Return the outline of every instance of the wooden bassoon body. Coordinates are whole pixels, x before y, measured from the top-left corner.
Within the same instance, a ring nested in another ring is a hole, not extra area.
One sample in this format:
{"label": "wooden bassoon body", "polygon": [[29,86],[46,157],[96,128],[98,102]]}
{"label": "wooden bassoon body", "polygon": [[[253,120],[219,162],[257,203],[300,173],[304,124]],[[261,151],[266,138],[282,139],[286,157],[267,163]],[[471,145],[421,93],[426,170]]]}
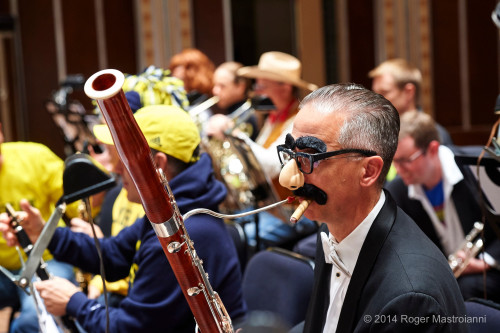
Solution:
{"label": "wooden bassoon body", "polygon": [[96,73],[88,79],[85,85],[85,92],[88,97],[96,100],[110,130],[115,146],[122,161],[130,175],[139,193],[145,212],[153,227],[197,323],[198,329],[201,333],[224,332],[233,332],[231,320],[218,295],[212,288],[191,240],[187,232],[181,215],[163,172],[156,167],[152,154],[144,136],[134,118],[123,91],[124,75],[118,70],[108,69]]}

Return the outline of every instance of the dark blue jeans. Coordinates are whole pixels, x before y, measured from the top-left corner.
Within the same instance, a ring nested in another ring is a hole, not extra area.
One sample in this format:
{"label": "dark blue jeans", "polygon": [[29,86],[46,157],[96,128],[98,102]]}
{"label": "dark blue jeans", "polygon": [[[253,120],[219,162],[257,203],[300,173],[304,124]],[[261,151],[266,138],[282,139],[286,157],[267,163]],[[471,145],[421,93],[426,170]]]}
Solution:
{"label": "dark blue jeans", "polygon": [[0,308],[11,307],[16,310],[20,307],[20,302],[17,291],[17,286],[6,276],[0,272]]}

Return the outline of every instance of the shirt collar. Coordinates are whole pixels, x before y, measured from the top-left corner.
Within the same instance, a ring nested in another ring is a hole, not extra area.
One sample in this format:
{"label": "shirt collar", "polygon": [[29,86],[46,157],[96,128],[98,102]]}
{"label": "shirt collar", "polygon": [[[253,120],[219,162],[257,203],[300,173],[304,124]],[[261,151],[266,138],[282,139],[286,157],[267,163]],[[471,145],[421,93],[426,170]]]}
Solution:
{"label": "shirt collar", "polygon": [[464,177],[455,161],[454,155],[450,148],[440,145],[438,153],[442,168],[442,172],[443,176],[449,184],[454,185],[461,181]]}
{"label": "shirt collar", "polygon": [[329,235],[330,240],[332,241],[339,256],[343,263],[351,274],[353,273],[361,248],[372,225],[375,219],[379,213],[385,201],[385,194],[382,190],[380,197],[377,203],[367,216],[348,236],[339,243],[334,238],[332,234]]}

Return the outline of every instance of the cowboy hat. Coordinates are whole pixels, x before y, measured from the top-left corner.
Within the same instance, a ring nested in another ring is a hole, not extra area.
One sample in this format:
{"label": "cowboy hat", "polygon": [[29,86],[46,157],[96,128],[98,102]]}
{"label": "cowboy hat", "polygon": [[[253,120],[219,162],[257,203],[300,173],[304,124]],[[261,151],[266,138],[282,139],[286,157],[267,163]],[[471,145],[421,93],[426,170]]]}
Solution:
{"label": "cowboy hat", "polygon": [[312,91],[317,89],[318,87],[314,84],[301,80],[301,63],[297,58],[285,53],[274,51],[262,53],[257,66],[242,67],[237,71],[237,75],[240,76],[254,79],[259,78],[288,83],[300,88]]}

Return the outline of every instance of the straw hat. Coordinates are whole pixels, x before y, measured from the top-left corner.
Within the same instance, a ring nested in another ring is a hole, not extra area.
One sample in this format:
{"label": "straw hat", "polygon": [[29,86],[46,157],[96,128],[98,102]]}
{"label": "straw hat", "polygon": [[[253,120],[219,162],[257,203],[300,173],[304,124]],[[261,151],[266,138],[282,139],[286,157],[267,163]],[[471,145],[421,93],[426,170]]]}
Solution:
{"label": "straw hat", "polygon": [[274,51],[262,53],[257,66],[252,66],[240,68],[237,72],[238,77],[239,76],[250,78],[259,78],[288,83],[300,88],[312,91],[318,88],[315,84],[309,83],[301,79],[301,63],[297,58],[285,53]]}

